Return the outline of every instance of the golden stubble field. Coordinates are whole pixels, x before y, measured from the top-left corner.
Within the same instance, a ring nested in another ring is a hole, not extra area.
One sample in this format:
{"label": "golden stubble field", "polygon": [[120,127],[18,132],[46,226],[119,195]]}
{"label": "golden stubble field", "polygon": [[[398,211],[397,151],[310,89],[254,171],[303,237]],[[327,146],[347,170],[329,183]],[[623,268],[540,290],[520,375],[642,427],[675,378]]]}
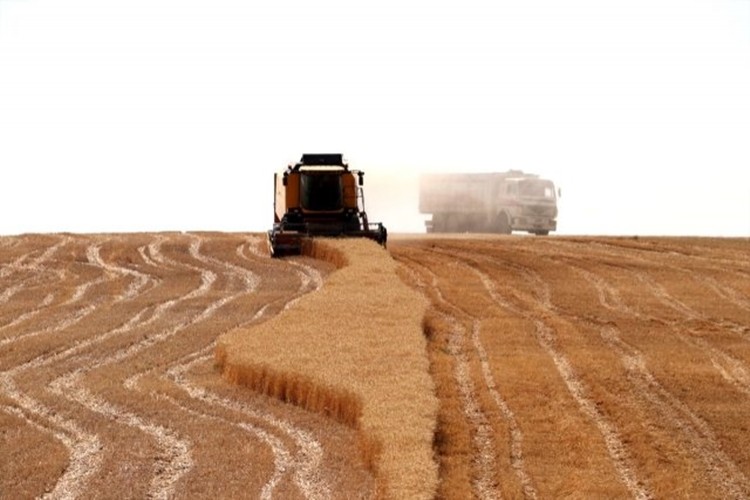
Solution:
{"label": "golden stubble field", "polygon": [[[346,272],[346,258],[270,260],[259,234],[163,233],[122,235],[30,235],[0,238],[0,498],[176,497],[335,498],[398,496],[388,489],[410,474],[422,477],[419,496],[447,498],[746,498],[750,496],[750,244],[747,239],[554,237],[392,237],[388,267],[413,294],[423,340],[402,344],[400,356],[429,374],[424,404],[406,400],[400,412],[378,412],[380,396],[389,386],[331,379],[336,370],[322,370],[320,381],[306,368],[303,392],[324,392],[336,408],[354,408],[354,418],[315,404],[304,410],[310,394],[281,392],[233,385],[216,358],[217,344],[242,332],[267,336],[244,361],[250,373],[276,370],[276,381],[298,378],[300,369],[274,357],[274,365],[253,371],[265,348],[298,359],[315,348],[278,333],[280,346],[267,342],[269,333],[327,294],[349,289],[339,283]],[[408,335],[406,293],[400,291],[392,308],[381,311],[385,322],[367,335],[369,314],[362,314],[356,329],[339,328],[336,307],[312,310],[332,325],[328,337],[355,332],[330,359],[366,348],[389,352],[372,339],[393,342],[387,320],[390,311]],[[403,450],[414,444],[393,431],[411,412],[432,416],[432,452],[432,463],[415,464]],[[360,298],[388,302],[388,290],[378,289],[377,268],[364,266]],[[360,371],[378,380],[401,368],[375,356]]]}

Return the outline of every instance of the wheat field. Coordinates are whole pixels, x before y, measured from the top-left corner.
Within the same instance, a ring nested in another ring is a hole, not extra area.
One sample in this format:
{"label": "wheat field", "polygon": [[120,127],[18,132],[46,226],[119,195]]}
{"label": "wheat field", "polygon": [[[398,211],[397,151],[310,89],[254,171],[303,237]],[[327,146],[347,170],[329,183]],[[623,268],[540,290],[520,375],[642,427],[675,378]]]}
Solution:
{"label": "wheat field", "polygon": [[522,237],[450,238],[420,238],[392,242],[391,251],[408,271],[408,280],[430,298],[432,305],[426,324],[432,370],[441,404],[436,442],[441,478],[439,494],[442,498],[658,498],[749,498],[750,490],[750,244],[747,239],[652,238],[526,238]]}
{"label": "wheat field", "polygon": [[[750,241],[746,239],[465,236],[394,236],[387,250],[338,241],[309,250],[312,256],[270,260],[260,234],[159,233],[155,234],[25,235],[0,238],[0,498],[229,498],[406,498],[414,495],[450,498],[750,498]],[[244,356],[225,341],[255,336]],[[260,348],[275,354],[258,364]],[[391,398],[388,412],[372,411]],[[317,349],[329,349],[322,364]],[[401,359],[383,359],[396,350]]]}

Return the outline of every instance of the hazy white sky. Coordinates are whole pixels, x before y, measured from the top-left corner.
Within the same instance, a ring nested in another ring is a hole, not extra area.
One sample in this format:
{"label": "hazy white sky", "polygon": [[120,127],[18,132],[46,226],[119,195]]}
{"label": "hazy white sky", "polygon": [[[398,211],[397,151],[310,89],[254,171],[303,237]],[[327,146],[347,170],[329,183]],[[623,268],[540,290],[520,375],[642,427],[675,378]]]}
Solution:
{"label": "hazy white sky", "polygon": [[0,0],[0,234],[59,231],[266,230],[272,223],[272,175],[305,152],[343,152],[353,167],[365,169],[368,214],[394,231],[422,231],[415,180],[419,171],[500,171],[517,168],[550,176],[562,189],[558,233],[750,236],[750,0],[515,0],[407,1],[73,0]]}

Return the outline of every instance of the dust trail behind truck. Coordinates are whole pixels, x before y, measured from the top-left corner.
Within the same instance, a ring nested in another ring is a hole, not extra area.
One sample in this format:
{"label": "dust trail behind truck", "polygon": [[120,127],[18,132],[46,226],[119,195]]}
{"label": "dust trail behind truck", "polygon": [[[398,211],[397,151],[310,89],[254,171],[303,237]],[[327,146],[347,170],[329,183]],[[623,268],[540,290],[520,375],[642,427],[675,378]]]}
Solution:
{"label": "dust trail behind truck", "polygon": [[427,233],[462,232],[491,233],[509,234],[513,231],[525,231],[539,235],[546,235],[557,228],[557,198],[559,194],[551,180],[517,170],[511,170],[503,173],[434,174],[425,174],[420,177],[420,190],[419,209],[421,214],[432,214],[432,219],[425,222]]}

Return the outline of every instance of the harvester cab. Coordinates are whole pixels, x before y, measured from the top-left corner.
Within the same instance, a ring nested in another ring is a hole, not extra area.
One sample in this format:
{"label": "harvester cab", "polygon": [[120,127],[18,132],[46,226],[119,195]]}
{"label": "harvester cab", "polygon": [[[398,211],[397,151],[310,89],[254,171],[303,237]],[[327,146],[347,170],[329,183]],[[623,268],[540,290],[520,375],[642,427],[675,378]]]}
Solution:
{"label": "harvester cab", "polygon": [[268,233],[268,240],[271,256],[276,257],[301,253],[302,239],[315,236],[344,237],[363,237],[371,239],[385,246],[388,234],[382,223],[369,223],[364,206],[364,172],[350,169],[341,154],[304,154],[299,162],[289,165],[285,171],[274,175],[275,196],[274,203],[274,226]]}

